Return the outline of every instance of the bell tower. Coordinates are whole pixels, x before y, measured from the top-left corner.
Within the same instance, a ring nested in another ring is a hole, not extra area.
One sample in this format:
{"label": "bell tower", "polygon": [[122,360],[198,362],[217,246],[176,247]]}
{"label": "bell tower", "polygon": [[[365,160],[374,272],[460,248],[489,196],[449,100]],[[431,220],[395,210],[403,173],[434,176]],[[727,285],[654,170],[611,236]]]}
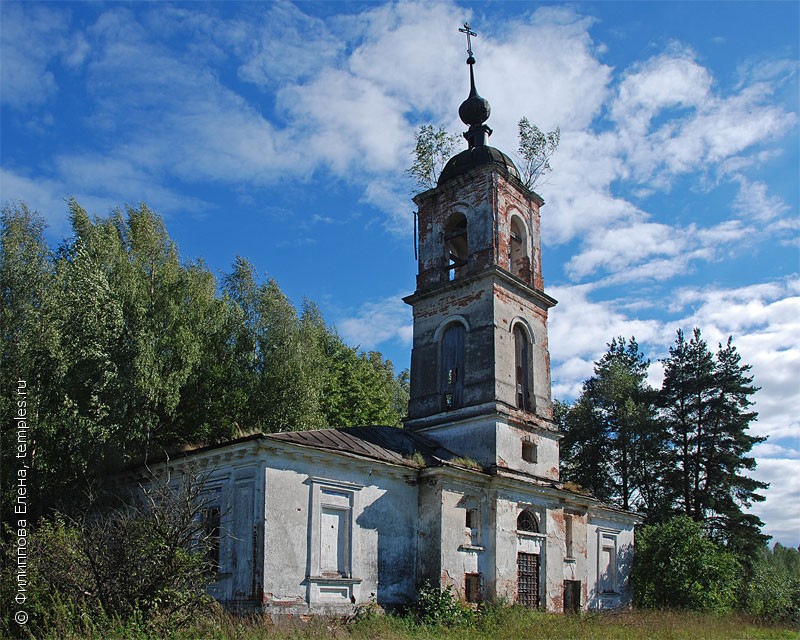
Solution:
{"label": "bell tower", "polygon": [[411,393],[406,428],[418,430],[491,469],[524,473],[552,480],[558,479],[558,431],[552,417],[547,326],[548,311],[557,302],[545,293],[541,269],[540,210],[544,200],[525,186],[511,158],[485,143],[492,130],[485,124],[491,112],[488,101],[477,94],[470,37],[475,35],[466,23],[461,31],[467,34],[470,93],[459,109],[459,117],[469,127],[464,135],[469,147],[449,160],[441,174],[436,187],[417,195],[419,256],[416,291],[403,300],[413,307],[414,334],[411,364]]}

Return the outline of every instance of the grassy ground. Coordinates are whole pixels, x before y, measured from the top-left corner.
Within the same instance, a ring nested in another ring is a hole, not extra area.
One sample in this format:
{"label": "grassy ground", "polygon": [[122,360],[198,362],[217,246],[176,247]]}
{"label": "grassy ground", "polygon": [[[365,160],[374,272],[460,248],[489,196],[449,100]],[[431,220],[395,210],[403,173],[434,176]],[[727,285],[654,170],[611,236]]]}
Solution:
{"label": "grassy ground", "polygon": [[733,615],[719,616],[680,612],[631,611],[619,613],[568,615],[546,614],[514,608],[509,608],[491,612],[472,624],[456,627],[420,626],[407,617],[381,616],[369,617],[348,623],[316,619],[309,622],[286,622],[274,624],[259,617],[245,618],[222,614],[202,618],[179,631],[168,633],[150,633],[128,627],[74,633],[62,628],[41,639],[78,640],[222,640],[425,640],[548,640],[552,639],[643,640],[675,640],[800,639],[799,630],[786,627],[761,625],[741,616]]}

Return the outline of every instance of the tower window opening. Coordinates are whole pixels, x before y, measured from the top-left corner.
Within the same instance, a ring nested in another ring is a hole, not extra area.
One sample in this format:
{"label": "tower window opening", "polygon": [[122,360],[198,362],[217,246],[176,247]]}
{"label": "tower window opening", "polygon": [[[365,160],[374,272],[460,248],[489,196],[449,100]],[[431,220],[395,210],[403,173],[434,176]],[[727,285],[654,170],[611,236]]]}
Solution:
{"label": "tower window opening", "polygon": [[463,383],[465,328],[461,323],[456,322],[450,325],[444,332],[442,340],[442,388],[443,410],[450,410],[458,408],[462,405],[463,397]]}
{"label": "tower window opening", "polygon": [[535,443],[528,441],[522,441],[522,457],[523,461],[530,463],[537,463],[537,448]]}
{"label": "tower window opening", "polygon": [[530,357],[530,343],[524,329],[518,324],[514,330],[515,356],[515,374],[516,396],[516,407],[525,410],[531,410]]}
{"label": "tower window opening", "polygon": [[509,243],[508,270],[515,275],[526,280],[529,279],[531,266],[527,248],[527,235],[524,224],[518,217],[514,216],[511,221]]}
{"label": "tower window opening", "polygon": [[462,214],[455,214],[449,218],[445,227],[444,236],[445,259],[448,276],[448,280],[452,281],[461,276],[465,273],[468,260],[468,249],[467,218]]}

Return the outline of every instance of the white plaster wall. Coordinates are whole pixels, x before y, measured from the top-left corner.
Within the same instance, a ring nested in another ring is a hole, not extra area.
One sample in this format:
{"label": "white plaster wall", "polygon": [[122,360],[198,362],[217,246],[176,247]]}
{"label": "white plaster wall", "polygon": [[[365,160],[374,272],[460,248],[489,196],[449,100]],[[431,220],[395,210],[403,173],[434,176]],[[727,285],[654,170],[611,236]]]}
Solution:
{"label": "white plaster wall", "polygon": [[417,529],[417,487],[413,480],[414,472],[376,463],[363,462],[321,452],[308,451],[291,457],[277,453],[266,456],[265,540],[264,551],[264,603],[273,609],[300,605],[315,593],[306,578],[312,572],[310,549],[313,541],[309,526],[312,516],[312,477],[323,483],[327,480],[361,486],[353,491],[351,554],[352,578],[361,581],[352,586],[352,603],[331,596],[330,609],[373,601],[383,604],[401,603],[413,595]]}
{"label": "white plaster wall", "polygon": [[[525,429],[510,425],[499,420],[496,425],[497,461],[498,466],[520,470],[544,478],[558,480],[559,474],[559,455],[558,434],[541,430]],[[537,447],[536,462],[526,462],[522,457],[522,440],[529,440]]]}
{"label": "white plaster wall", "polygon": [[[588,520],[586,544],[587,548],[588,594],[587,609],[606,609],[617,608],[629,605],[633,599],[630,582],[630,567],[633,555],[635,517],[629,517],[614,511],[595,508],[590,511]],[[616,534],[618,555],[617,560],[617,592],[612,594],[600,593],[598,589],[599,579],[599,537],[603,531]]]}
{"label": "white plaster wall", "polygon": [[[481,573],[485,585],[487,572],[486,549],[491,543],[490,520],[491,503],[484,486],[480,483],[459,482],[451,479],[442,481],[441,498],[441,515],[442,519],[441,538],[441,586],[452,585],[454,593],[463,598],[465,597],[465,573]],[[477,539],[473,540],[465,526],[466,512],[468,508],[476,509],[478,513],[478,524]]]}

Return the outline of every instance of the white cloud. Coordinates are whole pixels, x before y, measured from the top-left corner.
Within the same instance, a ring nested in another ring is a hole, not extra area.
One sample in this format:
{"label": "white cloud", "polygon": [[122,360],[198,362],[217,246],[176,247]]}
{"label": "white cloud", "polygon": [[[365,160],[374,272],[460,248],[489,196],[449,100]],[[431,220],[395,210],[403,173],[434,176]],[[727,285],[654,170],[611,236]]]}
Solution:
{"label": "white cloud", "polygon": [[0,68],[0,101],[18,110],[39,106],[55,95],[58,89],[53,72],[48,68],[66,48],[68,23],[63,12],[42,6],[28,8],[16,3],[1,3],[0,8],[0,57],[2,61]]}
{"label": "white cloud", "polygon": [[592,375],[594,362],[605,352],[607,343],[615,337],[622,336],[628,338],[632,336],[641,344],[658,340],[664,334],[660,321],[626,317],[614,301],[590,301],[591,288],[587,286],[552,287],[549,291],[560,303],[550,311],[549,328],[549,342],[552,367],[553,397],[563,399],[574,398],[584,380]]}
{"label": "white cloud", "polygon": [[787,546],[796,547],[800,546],[800,509],[795,508],[800,502],[800,460],[793,458],[760,458],[756,469],[749,475],[758,480],[770,483],[770,487],[764,494],[766,498],[765,502],[753,504],[749,511],[757,515],[765,522],[764,533],[773,536],[772,542],[780,542]]}
{"label": "white cloud", "polygon": [[342,336],[348,343],[356,345],[363,349],[374,349],[383,343],[396,339],[405,345],[410,346],[413,336],[413,326],[411,314],[411,308],[402,301],[403,293],[382,299],[366,302],[351,316],[341,318],[334,323]]}
{"label": "white cloud", "polygon": [[768,195],[768,184],[760,181],[753,182],[741,175],[736,175],[735,180],[739,183],[740,189],[734,204],[734,210],[742,216],[764,222],[777,218],[790,209],[780,197]]}
{"label": "white cloud", "polygon": [[63,237],[64,233],[68,228],[68,212],[65,189],[63,183],[55,180],[38,178],[34,179],[27,177],[6,169],[0,168],[0,206],[12,205],[16,202],[25,202],[31,210],[39,212],[45,219],[49,228],[49,233],[58,238]]}

